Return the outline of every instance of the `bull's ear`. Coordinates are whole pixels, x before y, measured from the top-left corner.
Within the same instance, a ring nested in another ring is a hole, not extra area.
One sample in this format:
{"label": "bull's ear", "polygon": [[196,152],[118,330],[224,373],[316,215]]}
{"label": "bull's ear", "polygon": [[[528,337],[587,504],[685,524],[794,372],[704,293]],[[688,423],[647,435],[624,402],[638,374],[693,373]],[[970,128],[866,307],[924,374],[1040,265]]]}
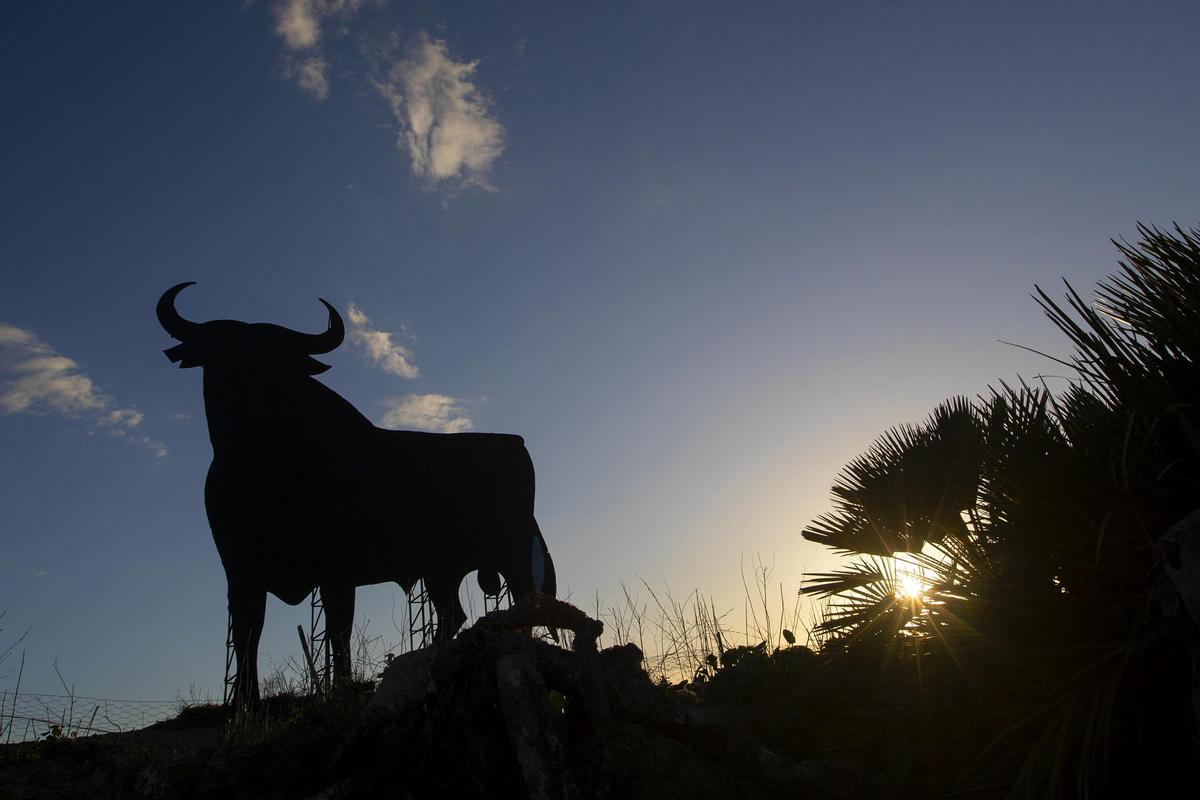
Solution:
{"label": "bull's ear", "polygon": [[303,357],[303,368],[306,373],[311,376],[320,374],[330,369],[330,365],[324,364],[309,356]]}
{"label": "bull's ear", "polygon": [[194,346],[190,347],[185,343],[171,347],[163,351],[172,363],[179,363],[179,368],[188,368],[202,366],[202,361],[197,358]]}

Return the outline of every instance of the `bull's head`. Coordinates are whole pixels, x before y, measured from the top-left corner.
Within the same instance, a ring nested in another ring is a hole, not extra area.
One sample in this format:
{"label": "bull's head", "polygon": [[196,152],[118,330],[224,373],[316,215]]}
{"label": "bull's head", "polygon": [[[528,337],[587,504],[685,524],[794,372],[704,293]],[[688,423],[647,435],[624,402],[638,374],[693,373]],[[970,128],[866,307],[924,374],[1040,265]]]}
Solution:
{"label": "bull's head", "polygon": [[262,370],[297,370],[309,375],[320,374],[330,368],[310,356],[331,352],[341,344],[345,336],[344,324],[338,312],[324,299],[319,300],[329,310],[328,330],[319,334],[306,334],[268,323],[247,323],[231,320],[214,320],[202,323],[190,321],[181,316],[174,306],[176,295],[195,282],[184,282],[170,288],[160,298],[156,310],[158,320],[166,332],[182,343],[164,351],[172,363],[179,363],[181,368],[217,366],[223,368]]}

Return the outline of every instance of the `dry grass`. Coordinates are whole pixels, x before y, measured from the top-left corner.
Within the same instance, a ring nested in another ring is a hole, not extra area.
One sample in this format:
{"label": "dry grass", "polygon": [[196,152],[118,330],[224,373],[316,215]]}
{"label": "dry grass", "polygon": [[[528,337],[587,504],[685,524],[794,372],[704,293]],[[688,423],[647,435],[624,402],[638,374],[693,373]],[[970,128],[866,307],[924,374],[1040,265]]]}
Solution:
{"label": "dry grass", "polygon": [[743,561],[740,567],[745,592],[739,628],[736,623],[735,609],[718,610],[712,597],[704,595],[696,588],[680,599],[668,588],[657,590],[644,580],[639,579],[640,589],[621,584],[622,596],[618,603],[606,605],[596,596],[592,613],[606,625],[600,646],[634,643],[643,652],[645,669],[656,682],[674,682],[712,677],[724,652],[738,647],[762,645],[772,650],[795,643],[812,645],[817,616],[811,603],[773,579],[775,568],[756,555],[749,567]]}

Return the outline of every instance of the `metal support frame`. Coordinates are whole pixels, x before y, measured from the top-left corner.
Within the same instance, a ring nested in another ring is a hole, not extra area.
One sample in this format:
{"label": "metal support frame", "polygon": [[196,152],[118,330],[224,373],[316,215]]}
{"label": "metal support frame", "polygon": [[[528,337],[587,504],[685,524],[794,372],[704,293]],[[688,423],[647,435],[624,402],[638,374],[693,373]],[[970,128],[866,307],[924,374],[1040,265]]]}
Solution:
{"label": "metal support frame", "polygon": [[[326,619],[319,589],[314,588],[310,596],[310,620],[308,642],[315,678],[314,691],[327,694],[331,686],[333,676],[332,653],[327,633]],[[432,644],[436,626],[436,617],[432,602],[423,581],[418,582],[408,597],[409,649],[416,650]],[[226,658],[223,697],[223,704],[231,705],[236,685],[235,654],[233,635],[232,614],[227,619]],[[511,607],[513,598],[506,583],[502,583],[498,594],[483,594],[484,614]]]}
{"label": "metal support frame", "polygon": [[[313,669],[314,691],[320,693],[328,693],[332,683],[333,673],[331,648],[328,640],[323,603],[318,589],[314,588],[310,597],[310,623],[307,641]],[[232,614],[227,616],[227,627],[225,673],[223,691],[223,704],[228,706],[232,703],[237,680],[233,634]]]}
{"label": "metal support frame", "polygon": [[[408,596],[409,650],[416,650],[432,644],[436,628],[436,613],[431,599],[423,581],[418,581]],[[484,614],[511,607],[512,603],[511,593],[506,583],[502,582],[500,590],[496,595],[483,593]]]}
{"label": "metal support frame", "polygon": [[235,652],[233,634],[232,615],[228,614],[227,622],[226,661],[223,694],[223,704],[229,706],[232,701],[236,683],[235,662]]}
{"label": "metal support frame", "polygon": [[432,643],[435,630],[434,611],[432,602],[423,580],[419,580],[409,593],[408,598],[409,642],[409,650],[416,650],[424,647]]}
{"label": "metal support frame", "polygon": [[332,654],[327,632],[326,620],[321,596],[318,588],[314,588],[310,597],[310,622],[308,640],[315,680],[314,692],[327,694],[332,684]]}
{"label": "metal support frame", "polygon": [[498,610],[510,608],[512,605],[512,596],[506,582],[502,581],[499,592],[494,595],[485,593],[483,597],[484,609],[485,614]]}

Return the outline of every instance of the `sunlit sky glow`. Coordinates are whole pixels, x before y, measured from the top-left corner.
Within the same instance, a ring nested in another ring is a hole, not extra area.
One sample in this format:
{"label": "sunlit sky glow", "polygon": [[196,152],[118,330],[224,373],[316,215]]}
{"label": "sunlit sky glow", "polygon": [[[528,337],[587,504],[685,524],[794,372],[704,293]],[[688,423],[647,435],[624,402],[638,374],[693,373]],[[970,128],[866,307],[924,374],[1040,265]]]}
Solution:
{"label": "sunlit sky glow", "polygon": [[[538,468],[538,516],[558,566],[560,586],[585,608],[641,578],[682,595],[696,587],[741,619],[742,563],[761,553],[791,595],[806,570],[829,570],[835,559],[799,533],[827,504],[835,473],[889,425],[921,419],[940,399],[1018,375],[1061,374],[1062,368],[999,339],[1062,355],[1066,347],[1028,295],[1065,277],[1084,290],[1116,265],[1109,237],[1133,236],[1135,222],[1195,224],[1200,177],[1196,3],[813,3],[517,3],[290,0],[281,3],[19,4],[6,12],[0,211],[0,606],[9,608],[0,645],[30,624],[25,690],[56,691],[53,658],[84,695],[168,698],[193,684],[219,694],[225,630],[224,579],[205,521],[201,490],[209,458],[198,372],[173,369],[152,308],[166,286],[195,279],[179,306],[189,317],[270,321],[313,332],[325,325],[320,296],[342,309],[351,333],[321,378],[379,424],[523,434]],[[262,651],[278,660],[296,651],[295,626],[308,612],[271,601]],[[393,586],[361,591],[358,616],[392,641]]]}

